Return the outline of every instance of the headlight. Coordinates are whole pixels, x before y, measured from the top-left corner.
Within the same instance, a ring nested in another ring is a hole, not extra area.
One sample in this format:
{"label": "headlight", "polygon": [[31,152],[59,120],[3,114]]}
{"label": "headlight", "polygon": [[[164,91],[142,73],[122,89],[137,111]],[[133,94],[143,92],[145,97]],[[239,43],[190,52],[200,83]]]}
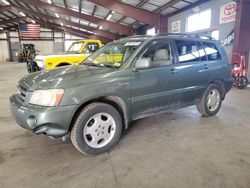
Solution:
{"label": "headlight", "polygon": [[44,61],[38,60],[36,62],[38,67],[43,68],[44,68]]}
{"label": "headlight", "polygon": [[51,89],[47,90],[37,90],[33,92],[29,101],[30,104],[33,104],[43,106],[58,106],[60,103],[64,93],[64,90],[62,89]]}

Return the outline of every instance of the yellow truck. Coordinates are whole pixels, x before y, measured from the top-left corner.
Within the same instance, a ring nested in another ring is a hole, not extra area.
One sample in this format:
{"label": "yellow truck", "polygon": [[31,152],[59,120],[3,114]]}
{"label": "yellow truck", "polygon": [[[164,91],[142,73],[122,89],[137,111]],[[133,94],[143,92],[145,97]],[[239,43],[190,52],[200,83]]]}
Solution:
{"label": "yellow truck", "polygon": [[37,55],[34,60],[31,60],[27,62],[27,69],[29,73],[33,72],[52,69],[56,67],[66,66],[68,65],[79,64],[84,60],[91,54],[102,47],[103,45],[101,41],[93,39],[83,39],[85,40],[80,40],[76,42],[72,43],[72,44],[67,51],[61,54],[51,55]]}

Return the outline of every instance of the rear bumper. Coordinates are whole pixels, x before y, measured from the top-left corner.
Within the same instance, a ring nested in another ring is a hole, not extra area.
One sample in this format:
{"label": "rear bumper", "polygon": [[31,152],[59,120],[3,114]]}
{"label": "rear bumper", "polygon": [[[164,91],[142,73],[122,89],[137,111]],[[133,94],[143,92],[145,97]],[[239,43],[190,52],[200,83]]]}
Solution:
{"label": "rear bumper", "polygon": [[12,115],[20,126],[33,132],[36,134],[44,134],[53,137],[61,137],[67,134],[69,129],[70,123],[76,108],[76,105],[65,106],[61,107],[44,107],[31,105],[24,103],[15,95],[13,95],[10,99],[10,107]]}

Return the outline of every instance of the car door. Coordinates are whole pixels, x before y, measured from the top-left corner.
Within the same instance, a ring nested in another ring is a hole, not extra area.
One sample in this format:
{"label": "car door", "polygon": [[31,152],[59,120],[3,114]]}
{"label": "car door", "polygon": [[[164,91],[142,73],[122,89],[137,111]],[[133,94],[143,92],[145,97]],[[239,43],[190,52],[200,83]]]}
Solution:
{"label": "car door", "polygon": [[184,39],[182,40],[175,40],[175,43],[178,54],[178,64],[179,62],[178,68],[180,79],[180,105],[185,106],[194,103],[199,100],[203,93],[207,85],[211,79],[212,74],[208,63],[205,51],[203,45],[199,42]]}
{"label": "car door", "polygon": [[173,47],[172,41],[165,39],[160,40],[156,40],[151,42],[145,47],[141,51],[138,55],[137,61],[144,58],[150,59],[150,67],[145,69],[137,69],[132,72],[131,79],[132,86],[131,90],[132,102],[132,112],[134,116],[139,116],[144,114],[153,113],[171,108],[175,106],[178,102],[179,98],[178,90],[179,86],[179,81],[178,72],[176,72],[175,56],[173,56]]}

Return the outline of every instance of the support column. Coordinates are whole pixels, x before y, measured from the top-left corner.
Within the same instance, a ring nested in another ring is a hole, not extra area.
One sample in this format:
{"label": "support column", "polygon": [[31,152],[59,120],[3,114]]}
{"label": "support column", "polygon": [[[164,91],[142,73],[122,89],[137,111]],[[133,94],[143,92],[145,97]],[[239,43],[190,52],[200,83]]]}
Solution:
{"label": "support column", "polygon": [[6,33],[7,43],[8,41],[8,46],[9,58],[11,62],[13,61],[11,52],[11,48],[10,37],[10,33],[8,30]]}
{"label": "support column", "polygon": [[248,0],[239,0],[237,4],[237,12],[235,30],[235,34],[233,50],[234,53],[239,53],[246,56],[248,62],[249,62],[250,46],[250,39],[249,35],[250,31],[250,21],[249,17],[250,7],[250,1]]}

